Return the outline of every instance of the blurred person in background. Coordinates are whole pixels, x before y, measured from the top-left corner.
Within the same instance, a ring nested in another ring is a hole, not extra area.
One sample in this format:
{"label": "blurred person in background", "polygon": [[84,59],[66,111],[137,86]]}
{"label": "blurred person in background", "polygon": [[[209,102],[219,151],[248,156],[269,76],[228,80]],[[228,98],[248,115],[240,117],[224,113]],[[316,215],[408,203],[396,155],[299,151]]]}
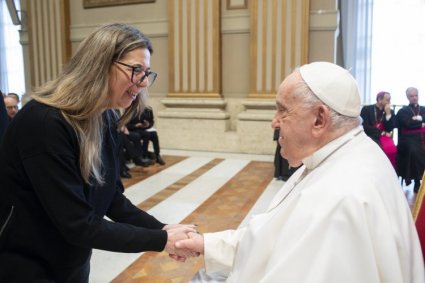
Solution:
{"label": "blurred person in background", "polygon": [[361,111],[361,116],[363,120],[363,127],[366,134],[381,147],[389,159],[395,170],[396,168],[396,157],[397,149],[392,138],[392,132],[396,125],[396,121],[394,112],[391,108],[391,96],[389,92],[382,91],[377,94],[375,104],[364,106]]}
{"label": "blurred person in background", "polygon": [[409,104],[398,111],[396,117],[398,128],[397,163],[397,170],[400,177],[405,180],[407,186],[414,180],[414,192],[417,193],[420,187],[420,183],[425,169],[425,107],[419,105],[418,89],[414,87],[409,87],[406,91],[406,96],[409,102]]}

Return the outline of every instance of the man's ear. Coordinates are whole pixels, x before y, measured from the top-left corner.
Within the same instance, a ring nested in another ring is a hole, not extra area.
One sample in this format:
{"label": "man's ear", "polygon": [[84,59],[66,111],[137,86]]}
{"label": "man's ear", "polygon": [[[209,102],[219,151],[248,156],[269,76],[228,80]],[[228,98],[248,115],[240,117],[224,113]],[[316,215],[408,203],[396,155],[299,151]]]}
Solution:
{"label": "man's ear", "polygon": [[327,130],[330,124],[330,112],[327,106],[326,106],[322,104],[317,106],[316,106],[314,111],[315,115],[315,121],[313,127],[313,134],[316,135],[320,135],[322,132]]}

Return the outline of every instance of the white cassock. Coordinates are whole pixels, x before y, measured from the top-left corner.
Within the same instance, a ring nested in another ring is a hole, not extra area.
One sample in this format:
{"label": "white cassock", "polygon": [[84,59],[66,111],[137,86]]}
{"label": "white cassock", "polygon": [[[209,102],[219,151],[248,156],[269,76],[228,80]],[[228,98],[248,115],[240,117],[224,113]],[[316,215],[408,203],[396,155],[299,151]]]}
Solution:
{"label": "white cassock", "polygon": [[398,283],[425,282],[424,267],[420,245],[410,209],[393,168],[388,159],[376,143],[364,134],[362,127],[358,127],[328,144],[303,161],[304,165],[288,180],[277,194],[266,212],[253,217],[246,228],[204,234],[206,274],[199,273],[193,281],[201,280],[207,274],[220,275],[222,279],[205,281],[212,282],[222,281],[242,283],[257,282],[275,283],[279,282],[296,283],[310,282],[319,283],[358,283],[391,282]]}

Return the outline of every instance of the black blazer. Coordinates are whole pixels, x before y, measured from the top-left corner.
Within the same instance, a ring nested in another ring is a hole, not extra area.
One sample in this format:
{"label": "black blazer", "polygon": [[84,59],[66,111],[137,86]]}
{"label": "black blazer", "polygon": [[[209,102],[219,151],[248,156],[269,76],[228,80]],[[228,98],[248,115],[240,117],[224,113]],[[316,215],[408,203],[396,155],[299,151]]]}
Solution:
{"label": "black blazer", "polygon": [[[12,278],[19,282],[33,282],[35,278],[53,280],[59,282],[83,282],[87,280],[91,248],[122,252],[163,251],[167,241],[167,232],[162,230],[164,224],[132,204],[123,194],[123,188],[119,175],[116,124],[109,112],[104,114],[105,127],[102,154],[104,185],[99,185],[94,182],[90,185],[83,181],[79,167],[79,143],[75,132],[58,110],[32,100],[15,117],[9,127],[0,150],[0,282],[10,282]],[[105,220],[105,215],[113,221]]]}

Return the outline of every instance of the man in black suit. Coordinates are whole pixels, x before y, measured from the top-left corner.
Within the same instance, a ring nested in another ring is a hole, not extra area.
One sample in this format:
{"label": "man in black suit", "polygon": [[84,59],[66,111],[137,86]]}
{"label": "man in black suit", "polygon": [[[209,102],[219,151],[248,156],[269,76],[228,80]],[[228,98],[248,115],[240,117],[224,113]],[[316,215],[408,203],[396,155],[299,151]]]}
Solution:
{"label": "man in black suit", "polygon": [[395,116],[394,112],[391,108],[391,96],[389,92],[381,91],[377,95],[375,104],[364,106],[361,111],[361,116],[363,120],[363,127],[366,134],[381,147],[391,162],[394,168],[396,168],[396,156],[397,150],[392,137],[392,132],[396,125],[395,122]]}
{"label": "man in black suit", "polygon": [[127,127],[130,132],[134,132],[140,135],[142,142],[143,140],[142,147],[142,155],[143,159],[149,158],[148,153],[148,147],[149,141],[152,141],[155,157],[154,157],[156,162],[161,165],[164,165],[165,163],[160,154],[160,149],[158,136],[156,131],[153,127],[154,123],[154,117],[153,112],[151,108],[147,106],[144,110],[140,117],[136,116],[132,118],[130,122],[127,125]]}
{"label": "man in black suit", "polygon": [[411,180],[414,180],[414,191],[418,192],[425,167],[425,107],[418,105],[418,92],[417,88],[409,87],[406,91],[406,95],[410,105],[405,106],[398,111],[396,118],[399,131],[397,151],[397,163],[398,175],[402,177],[406,182],[406,184],[410,184]]}

